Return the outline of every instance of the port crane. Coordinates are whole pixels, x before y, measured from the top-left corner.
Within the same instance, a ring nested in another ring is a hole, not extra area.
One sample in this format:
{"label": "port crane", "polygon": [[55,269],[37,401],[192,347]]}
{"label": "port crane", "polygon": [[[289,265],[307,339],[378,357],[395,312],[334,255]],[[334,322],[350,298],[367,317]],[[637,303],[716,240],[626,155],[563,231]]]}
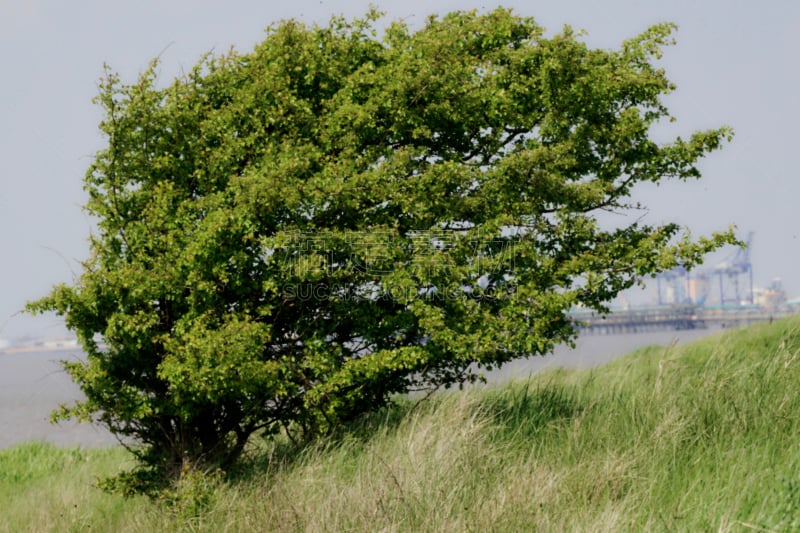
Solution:
{"label": "port crane", "polygon": [[753,277],[752,266],[750,259],[750,249],[753,239],[753,232],[749,232],[745,245],[739,248],[729,257],[709,270],[689,271],[680,266],[656,275],[658,306],[679,304],[702,305],[706,303],[709,296],[711,281],[716,280],[719,290],[719,306],[754,305]]}
{"label": "port crane", "polygon": [[744,246],[737,249],[735,253],[726,260],[714,267],[712,274],[718,277],[720,297],[721,306],[732,305],[754,305],[753,276],[752,265],[750,261],[750,252],[753,239],[753,232],[750,232]]}

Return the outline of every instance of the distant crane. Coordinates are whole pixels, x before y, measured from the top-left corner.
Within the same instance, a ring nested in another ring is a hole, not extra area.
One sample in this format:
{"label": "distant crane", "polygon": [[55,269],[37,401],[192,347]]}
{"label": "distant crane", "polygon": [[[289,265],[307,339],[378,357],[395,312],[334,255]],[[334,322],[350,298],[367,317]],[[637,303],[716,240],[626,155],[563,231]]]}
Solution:
{"label": "distant crane", "polygon": [[[750,260],[750,249],[753,239],[753,232],[749,232],[745,246],[738,249],[733,255],[713,268],[712,274],[718,276],[720,296],[720,305],[754,305],[753,276],[752,266]],[[745,293],[741,286],[742,278],[746,278],[744,282],[748,288]]]}
{"label": "distant crane", "polygon": [[688,271],[683,267],[675,267],[668,271],[662,272],[656,275],[657,291],[657,302],[659,306],[683,303],[685,299],[685,280],[688,275]]}
{"label": "distant crane", "polygon": [[666,305],[685,304],[702,306],[708,298],[708,274],[701,271],[689,271],[685,268],[680,266],[656,275],[658,305]]}
{"label": "distant crane", "polygon": [[714,279],[718,280],[719,292],[719,302],[720,306],[733,305],[751,305],[755,304],[752,266],[750,260],[750,250],[753,240],[753,232],[749,232],[745,245],[737,249],[733,254],[710,270],[696,270],[691,272],[680,266],[656,275],[658,305],[692,304],[701,306],[705,304],[709,295],[710,282]]}

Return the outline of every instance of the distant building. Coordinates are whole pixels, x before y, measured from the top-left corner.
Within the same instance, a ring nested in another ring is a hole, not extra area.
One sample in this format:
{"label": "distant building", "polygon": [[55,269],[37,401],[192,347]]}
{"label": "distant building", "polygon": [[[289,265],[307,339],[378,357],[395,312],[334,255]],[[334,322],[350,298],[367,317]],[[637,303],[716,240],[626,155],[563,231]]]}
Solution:
{"label": "distant building", "polygon": [[77,339],[71,338],[66,339],[59,339],[45,340],[42,344],[44,348],[49,349],[67,349],[74,348],[78,347],[78,343]]}
{"label": "distant building", "polygon": [[754,303],[760,307],[765,308],[774,308],[789,303],[787,300],[787,296],[780,279],[775,279],[768,288],[764,289],[758,288],[754,289]]}

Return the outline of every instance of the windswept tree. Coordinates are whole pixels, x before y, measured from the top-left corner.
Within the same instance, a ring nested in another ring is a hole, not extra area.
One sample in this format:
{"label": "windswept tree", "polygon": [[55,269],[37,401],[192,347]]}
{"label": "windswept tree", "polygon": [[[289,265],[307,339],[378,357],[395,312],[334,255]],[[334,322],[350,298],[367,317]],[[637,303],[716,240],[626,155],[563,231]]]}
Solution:
{"label": "windswept tree", "polygon": [[64,364],[87,398],[62,408],[58,416],[98,421],[131,443],[143,466],[173,477],[186,465],[226,468],[236,461],[252,434],[286,431],[293,439],[317,434],[386,404],[396,394],[472,381],[478,372],[518,358],[544,354],[576,335],[569,311],[579,305],[602,312],[613,298],[641,278],[680,265],[691,268],[706,253],[735,238],[727,231],[692,241],[679,225],[599,224],[598,213],[638,208],[631,196],[637,183],[699,178],[696,161],[731,135],[725,127],[660,144],[650,139],[650,127],[669,116],[660,98],[675,88],[654,62],[671,39],[671,24],[656,25],[612,50],[590,49],[568,28],[549,38],[535,21],[499,8],[489,13],[461,12],[430,18],[417,32],[396,21],[379,34],[375,12],[352,22],[336,17],[324,28],[287,20],[271,28],[251,53],[205,57],[188,73],[167,86],[158,85],[156,62],[131,85],[108,70],[97,98],[105,113],[100,127],[107,140],[86,173],[87,210],[99,223],[80,277],[28,306],[34,312],[55,310],[78,335],[88,359]]}

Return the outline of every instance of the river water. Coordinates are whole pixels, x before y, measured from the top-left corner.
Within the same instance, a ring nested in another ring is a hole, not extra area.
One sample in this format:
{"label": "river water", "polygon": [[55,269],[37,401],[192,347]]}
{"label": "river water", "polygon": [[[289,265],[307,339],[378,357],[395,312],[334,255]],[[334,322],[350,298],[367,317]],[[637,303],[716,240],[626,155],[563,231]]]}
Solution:
{"label": "river water", "polygon": [[[61,368],[58,361],[83,357],[79,352],[60,351],[0,354],[0,449],[26,441],[41,440],[60,445],[78,445],[88,447],[112,445],[117,441],[111,434],[101,428],[90,425],[65,422],[55,425],[49,424],[49,413],[60,404],[72,402],[81,398],[81,393]],[[589,335],[579,338],[575,350],[561,345],[552,355],[515,361],[487,374],[488,382],[494,384],[525,377],[545,368],[560,366],[578,368],[598,366],[635,349],[648,345],[683,344],[719,331],[712,329],[619,335]]]}

